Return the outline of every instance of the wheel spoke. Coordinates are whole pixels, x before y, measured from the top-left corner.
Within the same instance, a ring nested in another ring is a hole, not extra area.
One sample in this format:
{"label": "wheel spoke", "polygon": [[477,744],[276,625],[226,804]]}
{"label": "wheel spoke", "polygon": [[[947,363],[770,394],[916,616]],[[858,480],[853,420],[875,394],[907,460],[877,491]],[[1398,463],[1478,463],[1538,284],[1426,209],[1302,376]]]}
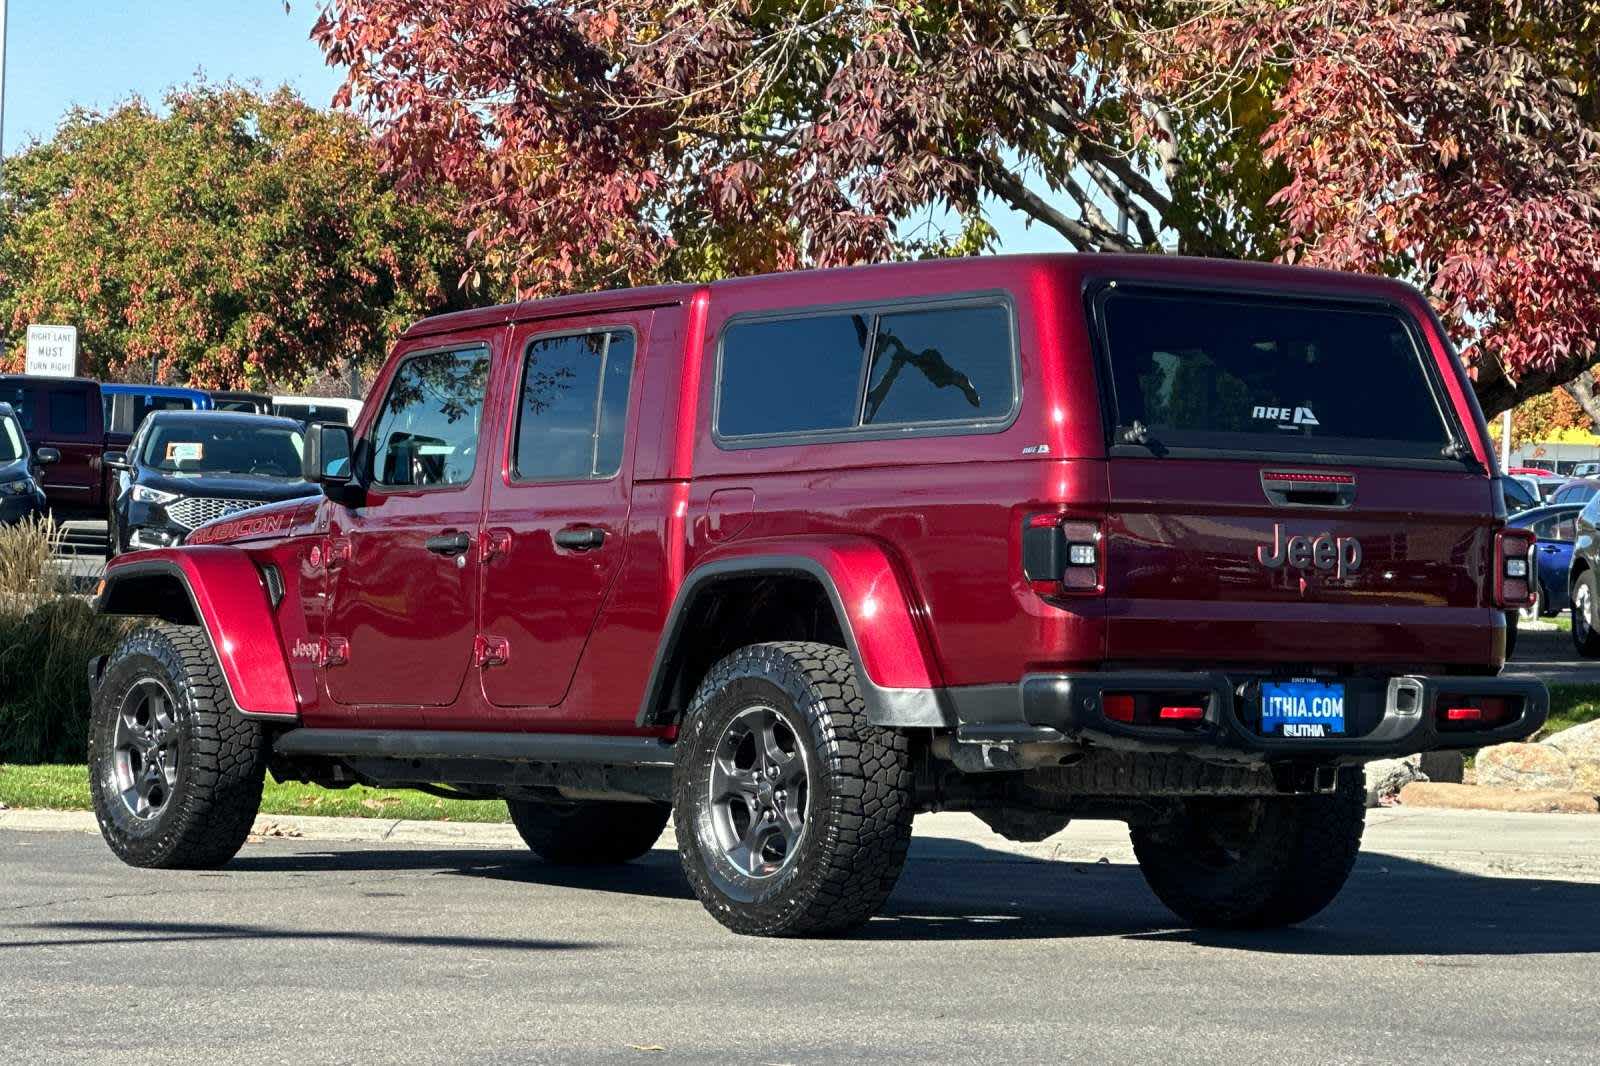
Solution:
{"label": "wheel spoke", "polygon": [[805,748],[786,720],[772,707],[757,705],[740,712],[725,728],[713,754],[709,784],[713,832],[726,860],[739,872],[757,878],[772,877],[785,868],[798,849],[805,827],[808,768]]}
{"label": "wheel spoke", "polygon": [[118,793],[126,809],[136,818],[153,818],[167,806],[178,785],[180,770],[175,704],[165,683],[155,676],[148,676],[135,683],[124,696],[115,720],[112,744],[113,769]]}

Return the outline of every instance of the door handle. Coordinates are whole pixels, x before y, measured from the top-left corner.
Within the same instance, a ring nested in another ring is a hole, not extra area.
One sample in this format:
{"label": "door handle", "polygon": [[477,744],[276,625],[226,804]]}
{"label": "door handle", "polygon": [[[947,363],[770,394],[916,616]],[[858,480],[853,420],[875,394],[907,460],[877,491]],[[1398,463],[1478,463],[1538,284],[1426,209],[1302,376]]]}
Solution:
{"label": "door handle", "polygon": [[429,537],[425,542],[426,550],[432,553],[448,556],[455,556],[464,554],[470,547],[471,538],[467,531],[441,534]]}
{"label": "door handle", "polygon": [[554,538],[555,544],[560,547],[578,551],[587,551],[601,547],[605,539],[605,531],[597,527],[568,527],[555,533]]}

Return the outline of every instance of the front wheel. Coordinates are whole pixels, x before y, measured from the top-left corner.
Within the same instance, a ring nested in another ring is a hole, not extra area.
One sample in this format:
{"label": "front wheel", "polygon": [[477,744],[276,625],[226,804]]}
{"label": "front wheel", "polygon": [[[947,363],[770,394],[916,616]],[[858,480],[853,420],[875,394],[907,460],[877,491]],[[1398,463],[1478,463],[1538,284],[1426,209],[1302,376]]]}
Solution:
{"label": "front wheel", "polygon": [[1596,606],[1600,601],[1600,589],[1597,585],[1594,570],[1585,570],[1573,588],[1571,607],[1571,635],[1575,649],[1580,655],[1590,658],[1600,657],[1600,634],[1596,628]]}
{"label": "front wheel", "polygon": [[1348,878],[1358,853],[1365,820],[1365,798],[1358,771],[1342,770],[1334,793],[1328,795],[1245,799],[1200,798],[1181,801],[1169,820],[1132,830],[1134,850],[1142,872],[1156,896],[1182,919],[1201,928],[1261,928],[1291,925],[1311,918],[1332,902]]}
{"label": "front wheel", "polygon": [[93,700],[88,751],[91,794],[100,829],[113,851],[130,866],[162,868],[210,868],[227,863],[245,842],[259,806],[266,766],[267,737],[260,723],[242,717],[232,704],[223,675],[202,629],[192,626],[158,625],[130,634],[109,658]]}
{"label": "front wheel", "polygon": [[910,841],[913,810],[909,744],[905,735],[869,724],[848,651],[808,641],[747,645],[718,662],[700,685],[680,728],[674,786],[677,835],[685,875],[706,909],[721,923],[738,933],[771,936],[814,934],[846,930],[867,921],[885,902],[901,871]]}

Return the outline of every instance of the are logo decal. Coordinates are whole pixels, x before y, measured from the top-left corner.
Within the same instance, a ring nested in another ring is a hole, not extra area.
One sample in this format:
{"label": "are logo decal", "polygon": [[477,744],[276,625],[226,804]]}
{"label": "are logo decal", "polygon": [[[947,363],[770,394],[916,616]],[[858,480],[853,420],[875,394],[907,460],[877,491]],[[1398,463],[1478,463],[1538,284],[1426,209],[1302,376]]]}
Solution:
{"label": "are logo decal", "polygon": [[1252,410],[1252,418],[1276,422],[1282,428],[1292,428],[1297,426],[1312,427],[1320,425],[1310,406],[1255,406]]}

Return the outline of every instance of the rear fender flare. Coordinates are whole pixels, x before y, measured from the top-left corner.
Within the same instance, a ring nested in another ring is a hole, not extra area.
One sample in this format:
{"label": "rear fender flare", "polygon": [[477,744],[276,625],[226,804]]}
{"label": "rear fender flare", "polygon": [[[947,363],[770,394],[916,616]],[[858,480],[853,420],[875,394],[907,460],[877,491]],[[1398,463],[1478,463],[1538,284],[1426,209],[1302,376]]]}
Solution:
{"label": "rear fender flare", "polygon": [[695,602],[729,579],[757,576],[802,576],[814,581],[825,591],[856,667],[857,682],[872,724],[891,727],[946,728],[955,725],[955,716],[941,688],[935,662],[919,630],[909,597],[889,556],[882,548],[863,538],[830,538],[777,544],[752,542],[695,568],[682,583],[667,616],[637,720],[640,727],[670,725],[676,710],[668,706],[670,677],[685,642]]}
{"label": "rear fender flare", "polygon": [[293,686],[262,575],[245,551],[232,546],[198,546],[137,552],[111,561],[93,604],[97,612],[114,615],[158,617],[176,624],[193,624],[202,627],[220,665],[234,706],[245,716],[284,721],[299,717]]}

